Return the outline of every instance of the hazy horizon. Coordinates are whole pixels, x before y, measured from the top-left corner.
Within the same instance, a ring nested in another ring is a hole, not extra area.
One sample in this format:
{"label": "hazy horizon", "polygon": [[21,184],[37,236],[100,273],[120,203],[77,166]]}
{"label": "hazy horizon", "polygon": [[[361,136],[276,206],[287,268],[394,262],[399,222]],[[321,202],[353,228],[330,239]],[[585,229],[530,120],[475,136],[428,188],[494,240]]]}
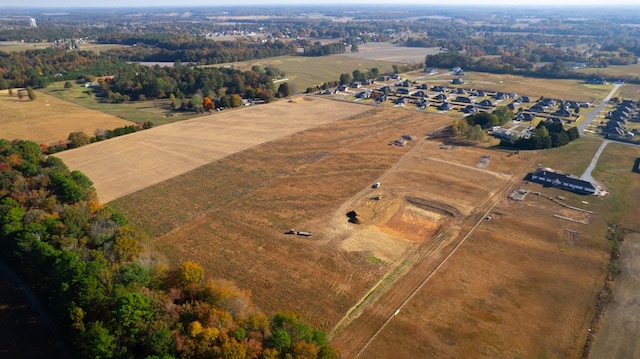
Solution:
{"label": "hazy horizon", "polygon": [[582,8],[589,7],[600,8],[623,7],[640,7],[637,0],[613,0],[604,2],[600,0],[567,0],[560,2],[556,0],[539,0],[534,2],[527,0],[474,0],[464,0],[453,3],[444,3],[440,1],[434,1],[405,0],[390,2],[386,0],[351,0],[346,2],[338,0],[330,0],[322,1],[318,0],[306,1],[280,0],[282,1],[272,0],[261,1],[255,0],[242,0],[236,1],[231,4],[222,4],[204,0],[186,0],[178,3],[173,0],[139,0],[134,2],[125,0],[112,0],[108,2],[89,2],[78,0],[59,0],[54,3],[44,0],[32,0],[26,5],[21,5],[14,3],[0,4],[0,8],[111,8],[126,7],[130,8],[153,7],[173,7],[177,8],[194,7],[222,7],[245,6],[279,6],[330,5],[334,6],[339,5],[351,6],[356,5],[370,5],[409,6],[413,5],[422,7],[429,6],[437,6],[438,8],[467,6],[476,7],[550,7],[563,8],[578,7]]}

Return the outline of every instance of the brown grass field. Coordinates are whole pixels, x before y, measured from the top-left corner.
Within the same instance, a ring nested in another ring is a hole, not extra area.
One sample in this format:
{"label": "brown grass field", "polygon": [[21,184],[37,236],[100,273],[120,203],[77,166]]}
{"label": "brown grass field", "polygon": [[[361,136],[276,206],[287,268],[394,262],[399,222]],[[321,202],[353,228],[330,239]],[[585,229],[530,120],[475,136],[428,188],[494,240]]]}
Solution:
{"label": "brown grass field", "polygon": [[[100,201],[105,203],[176,176],[239,151],[245,150],[255,145],[338,119],[350,117],[372,109],[367,106],[350,104],[309,97],[299,97],[292,100],[283,100],[271,104],[222,112],[194,119],[166,125],[109,140],[103,143],[96,143],[57,154],[70,168],[80,170],[93,179]],[[334,112],[333,116],[326,116],[326,112]]]}
{"label": "brown grass field", "polygon": [[51,144],[68,138],[69,133],[79,131],[83,132],[92,137],[97,128],[108,129],[130,125],[133,123],[117,117],[82,107],[37,91],[35,100],[31,101],[26,97],[20,101],[17,96],[17,90],[14,89],[14,97],[8,96],[8,90],[0,90],[0,138],[11,140],[17,139],[30,140],[38,143]]}
{"label": "brown grass field", "polygon": [[[613,195],[604,198],[586,197],[523,181],[524,175],[540,164],[580,175],[599,146],[597,140],[582,139],[565,148],[514,155],[490,148],[446,145],[437,139],[420,139],[452,120],[448,117],[390,108],[374,108],[367,112],[280,137],[113,201],[111,205],[123,211],[134,225],[155,235],[153,244],[172,264],[191,259],[203,264],[211,277],[230,279],[253,292],[255,302],[265,311],[294,310],[316,326],[332,331],[332,342],[350,359],[363,349],[360,357],[401,358],[430,357],[580,357],[606,271],[607,259],[606,226],[613,221],[630,224],[639,207],[626,197],[628,185],[639,181],[625,173],[622,163],[632,157],[625,146],[611,144],[600,157],[617,164],[598,167],[593,175],[610,185]],[[505,198],[507,192],[521,187],[540,192],[519,203]],[[403,134],[413,134],[419,138],[404,148],[386,145]],[[310,238],[283,234],[289,228],[314,232]],[[562,195],[565,204],[594,211],[595,215],[571,209],[552,199]],[[475,165],[486,154],[492,155],[488,167],[481,169]],[[355,210],[360,224],[348,223],[346,213]],[[383,183],[379,189],[369,188],[374,181]],[[448,257],[464,237],[465,241]]]}
{"label": "brown grass field", "polygon": [[[186,260],[197,260],[214,279],[229,279],[252,292],[255,303],[268,313],[292,309],[312,324],[330,332],[331,341],[348,358],[457,358],[461,357],[508,358],[580,358],[607,268],[606,227],[611,222],[640,232],[640,179],[630,168],[640,155],[639,148],[612,143],[607,146],[593,174],[612,194],[602,198],[582,196],[524,181],[524,175],[540,165],[579,175],[585,170],[601,141],[584,138],[559,149],[514,153],[492,148],[490,141],[476,146],[451,145],[428,135],[451,122],[451,116],[387,107],[377,107],[309,96],[229,111],[167,125],[56,154],[71,168],[85,172],[94,182],[101,200],[122,211],[133,225],[148,232],[162,260],[174,265]],[[472,87],[530,95],[588,101],[603,97],[610,88],[585,86],[576,83],[469,73]],[[593,350],[616,351],[612,342],[623,315],[610,315]],[[506,198],[507,193],[520,187],[533,191],[521,203]],[[403,148],[387,144],[406,133],[417,137]],[[314,233],[309,237],[283,234],[290,228]],[[475,166],[484,154],[492,157],[485,169]],[[345,213],[355,210],[359,224],[350,223]],[[623,297],[633,297],[633,290],[620,285]],[[48,98],[41,94],[30,106]],[[582,208],[598,213],[591,214],[568,207]],[[383,183],[379,189],[370,188],[375,181]]]}

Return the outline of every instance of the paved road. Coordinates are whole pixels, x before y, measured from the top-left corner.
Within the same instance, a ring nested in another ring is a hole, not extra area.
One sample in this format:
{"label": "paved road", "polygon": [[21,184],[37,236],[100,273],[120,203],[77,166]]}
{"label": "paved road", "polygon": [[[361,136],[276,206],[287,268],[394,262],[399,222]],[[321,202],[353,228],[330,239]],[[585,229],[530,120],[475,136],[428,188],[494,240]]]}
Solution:
{"label": "paved road", "polygon": [[594,169],[600,156],[604,149],[610,141],[611,140],[604,140],[600,147],[592,159],[590,164],[583,174],[580,177],[580,179],[594,183],[597,183],[591,174],[593,169]]}
{"label": "paved road", "polygon": [[588,114],[582,123],[578,125],[579,134],[583,135],[584,130],[596,117],[600,113],[604,107],[617,91],[621,84],[615,84],[613,88],[607,96],[599,103],[597,107]]}

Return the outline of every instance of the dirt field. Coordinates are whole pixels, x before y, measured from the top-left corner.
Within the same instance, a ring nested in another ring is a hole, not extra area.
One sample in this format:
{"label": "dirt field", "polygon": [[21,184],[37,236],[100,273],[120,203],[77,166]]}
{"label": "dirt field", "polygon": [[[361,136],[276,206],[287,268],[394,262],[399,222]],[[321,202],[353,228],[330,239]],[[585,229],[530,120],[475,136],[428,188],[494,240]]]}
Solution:
{"label": "dirt field", "polygon": [[108,129],[130,125],[133,123],[117,117],[82,107],[56,98],[36,90],[36,101],[30,101],[26,96],[21,102],[17,96],[17,90],[14,88],[14,97],[8,96],[8,90],[0,90],[0,138],[11,140],[17,139],[30,140],[38,143],[51,144],[68,138],[69,133],[79,131],[84,132],[91,137],[97,128]]}
{"label": "dirt field", "polygon": [[621,274],[615,279],[615,294],[606,314],[604,322],[598,332],[589,357],[594,359],[607,358],[640,358],[640,343],[638,339],[640,335],[640,304],[637,300],[640,296],[640,234],[636,233],[625,237],[621,250]]}
{"label": "dirt field", "polygon": [[[271,140],[338,119],[345,118],[370,110],[371,107],[337,102],[318,98],[299,97],[291,101],[285,100],[266,105],[221,112],[191,120],[179,122],[89,145],[57,154],[71,169],[77,169],[88,175],[93,181],[101,202],[105,203],[181,174],[234,153]],[[332,116],[324,115],[333,112]]]}

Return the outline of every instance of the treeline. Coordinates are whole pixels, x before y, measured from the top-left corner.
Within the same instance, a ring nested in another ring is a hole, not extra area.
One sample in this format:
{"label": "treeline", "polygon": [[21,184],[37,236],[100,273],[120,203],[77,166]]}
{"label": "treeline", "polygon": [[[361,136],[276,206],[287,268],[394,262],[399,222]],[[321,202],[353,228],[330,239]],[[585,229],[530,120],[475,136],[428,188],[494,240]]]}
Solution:
{"label": "treeline", "polygon": [[579,137],[579,132],[577,127],[571,127],[567,131],[561,123],[551,123],[544,121],[539,123],[533,135],[529,138],[521,137],[512,140],[502,139],[501,142],[501,146],[509,148],[514,148],[526,150],[540,149],[560,147],[565,145]]}
{"label": "treeline", "polygon": [[313,45],[309,44],[305,41],[300,45],[303,46],[304,51],[303,56],[324,56],[334,54],[340,54],[345,52],[345,45],[341,42],[334,43],[323,45],[319,42],[315,42]]}
{"label": "treeline", "polygon": [[[182,108],[182,102],[190,109],[196,109],[203,106],[203,101],[205,97],[218,102],[229,103],[233,102],[233,95],[250,99],[259,99],[267,102],[272,100],[276,94],[272,80],[285,74],[277,68],[254,66],[250,71],[242,71],[230,68],[174,66],[175,67],[150,67],[132,64],[126,68],[119,71],[111,77],[99,82],[99,89],[104,95],[106,102],[125,102],[129,100],[137,100],[155,98],[167,98],[173,96],[172,103],[176,99],[181,100],[180,105],[176,109]],[[197,95],[201,98],[190,105],[188,99],[185,103],[186,98]]]}
{"label": "treeline", "polygon": [[537,67],[533,63],[517,58],[510,57],[490,58],[473,58],[454,51],[425,56],[425,63],[426,67],[451,68],[458,66],[465,70],[503,74],[512,74],[525,76],[549,78],[565,78],[587,80],[597,78],[603,78],[609,81],[620,80],[620,79],[633,83],[640,83],[640,76],[636,75],[606,76],[602,74],[594,73],[584,73],[572,71],[564,61],[558,60],[552,63]]}
{"label": "treeline", "polygon": [[271,320],[253,305],[249,294],[226,281],[207,278],[202,267],[190,260],[176,268],[169,268],[155,259],[156,255],[148,248],[146,235],[128,226],[126,218],[111,208],[98,203],[91,181],[79,171],[71,171],[56,157],[42,155],[39,146],[33,142],[0,140],[0,259],[18,272],[45,305],[75,357],[90,358],[339,358],[339,353],[327,344],[326,334],[312,328],[293,313],[276,314]]}
{"label": "treeline", "polygon": [[122,34],[113,34],[101,36],[96,39],[97,43],[130,45],[131,47],[124,49],[115,49],[104,52],[108,55],[127,61],[172,62],[176,61],[194,63],[201,65],[225,63],[243,61],[294,54],[296,50],[296,42],[285,42],[278,40],[268,40],[264,42],[254,42],[244,39],[238,39],[234,41],[215,41],[202,37],[178,33],[166,32],[134,36]]}
{"label": "treeline", "polygon": [[65,80],[73,80],[87,75],[98,76],[108,75],[128,67],[125,62],[103,55],[99,56],[90,51],[69,51],[60,49],[48,48],[50,49],[30,50],[22,52],[14,52],[6,53],[0,51],[0,89],[18,88],[30,86],[34,88],[45,88],[50,82]]}

